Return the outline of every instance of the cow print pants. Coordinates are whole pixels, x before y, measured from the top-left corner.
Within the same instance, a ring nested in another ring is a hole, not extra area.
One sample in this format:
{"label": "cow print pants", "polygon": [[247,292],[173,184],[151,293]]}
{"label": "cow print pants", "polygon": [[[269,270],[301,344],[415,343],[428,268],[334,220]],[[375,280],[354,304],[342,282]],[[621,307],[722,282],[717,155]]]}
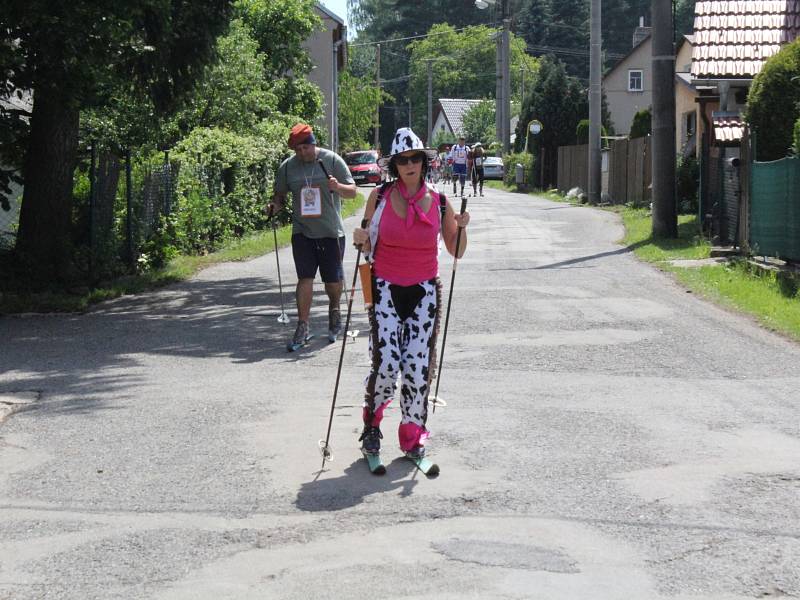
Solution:
{"label": "cow print pants", "polygon": [[371,326],[370,340],[371,368],[367,381],[363,415],[365,423],[379,426],[385,409],[394,398],[398,377],[401,382],[401,405],[402,415],[399,431],[400,447],[404,452],[424,443],[428,435],[426,425],[430,384],[434,376],[436,357],[436,338],[440,320],[441,284],[438,277],[412,286],[399,286],[373,276],[373,306],[369,311]]}

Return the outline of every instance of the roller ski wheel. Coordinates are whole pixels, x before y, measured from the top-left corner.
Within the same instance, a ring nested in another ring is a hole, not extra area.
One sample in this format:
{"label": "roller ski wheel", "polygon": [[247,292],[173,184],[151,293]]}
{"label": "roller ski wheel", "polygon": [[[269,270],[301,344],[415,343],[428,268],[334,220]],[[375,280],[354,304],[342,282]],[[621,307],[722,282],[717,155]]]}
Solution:
{"label": "roller ski wheel", "polygon": [[362,453],[367,462],[370,472],[374,475],[380,476],[386,474],[386,468],[382,461],[379,453],[373,453],[367,452],[362,449]]}
{"label": "roller ski wheel", "polygon": [[423,456],[421,457],[414,453],[408,452],[404,456],[409,460],[425,475],[430,478],[437,477],[440,473],[440,469],[438,465],[434,463],[429,459]]}

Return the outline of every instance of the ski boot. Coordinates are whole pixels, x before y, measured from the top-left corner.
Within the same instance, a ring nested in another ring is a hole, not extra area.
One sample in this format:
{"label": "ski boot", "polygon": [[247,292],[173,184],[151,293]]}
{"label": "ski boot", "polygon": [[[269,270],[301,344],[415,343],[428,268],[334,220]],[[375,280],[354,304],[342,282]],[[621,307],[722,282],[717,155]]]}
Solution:
{"label": "ski boot", "polygon": [[367,460],[370,472],[377,475],[382,475],[387,471],[381,460],[380,455],[380,441],[383,437],[379,427],[377,427],[365,424],[363,431],[359,439],[362,443],[361,452]]}

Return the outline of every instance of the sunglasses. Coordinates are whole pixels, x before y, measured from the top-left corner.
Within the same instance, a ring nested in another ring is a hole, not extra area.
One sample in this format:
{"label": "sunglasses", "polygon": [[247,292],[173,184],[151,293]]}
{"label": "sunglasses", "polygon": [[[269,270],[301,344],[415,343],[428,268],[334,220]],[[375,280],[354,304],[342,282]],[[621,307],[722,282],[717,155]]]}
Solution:
{"label": "sunglasses", "polygon": [[421,153],[418,153],[411,156],[397,155],[399,156],[394,157],[394,160],[397,165],[404,166],[410,162],[416,164],[422,163],[425,157],[425,155]]}

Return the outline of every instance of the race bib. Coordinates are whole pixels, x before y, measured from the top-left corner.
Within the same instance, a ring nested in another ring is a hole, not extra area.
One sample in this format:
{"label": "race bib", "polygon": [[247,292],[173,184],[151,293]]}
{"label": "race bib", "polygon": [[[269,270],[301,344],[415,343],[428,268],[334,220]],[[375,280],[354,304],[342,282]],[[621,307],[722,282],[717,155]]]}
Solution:
{"label": "race bib", "polygon": [[301,217],[320,217],[322,212],[321,194],[319,186],[306,186],[301,189]]}
{"label": "race bib", "polygon": [[481,157],[476,157],[474,160],[475,164],[477,167],[481,167],[483,163],[483,158]]}

